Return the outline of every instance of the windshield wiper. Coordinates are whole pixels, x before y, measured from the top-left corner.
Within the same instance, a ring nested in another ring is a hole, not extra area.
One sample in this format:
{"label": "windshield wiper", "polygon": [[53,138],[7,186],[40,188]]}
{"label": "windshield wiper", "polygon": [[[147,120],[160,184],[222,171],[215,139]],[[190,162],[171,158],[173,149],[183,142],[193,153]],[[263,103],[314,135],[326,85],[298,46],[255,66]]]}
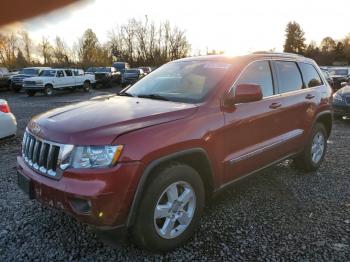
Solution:
{"label": "windshield wiper", "polygon": [[136,97],[143,98],[147,98],[159,100],[170,101],[169,99],[163,96],[156,94],[141,94],[143,95],[139,95]]}
{"label": "windshield wiper", "polygon": [[121,92],[117,94],[120,96],[124,96],[133,97],[135,96],[127,92]]}

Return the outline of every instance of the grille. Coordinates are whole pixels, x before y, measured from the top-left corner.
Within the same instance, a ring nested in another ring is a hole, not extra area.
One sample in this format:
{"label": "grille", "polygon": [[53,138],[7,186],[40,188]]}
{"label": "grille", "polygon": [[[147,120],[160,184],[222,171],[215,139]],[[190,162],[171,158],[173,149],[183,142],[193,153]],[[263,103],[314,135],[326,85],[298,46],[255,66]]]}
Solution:
{"label": "grille", "polygon": [[23,81],[23,79],[26,77],[13,77],[12,80],[13,83],[17,85],[22,85]]}
{"label": "grille", "polygon": [[23,138],[22,155],[26,163],[31,167],[40,173],[48,176],[53,178],[57,178],[57,174],[56,170],[57,168],[60,150],[61,146],[58,144],[54,143],[44,140],[42,140],[34,136],[27,131],[26,131]]}
{"label": "grille", "polygon": [[348,97],[345,97],[346,103],[349,104],[350,104],[350,96],[346,96]]}
{"label": "grille", "polygon": [[24,81],[24,84],[27,85],[34,85],[37,83],[34,81]]}

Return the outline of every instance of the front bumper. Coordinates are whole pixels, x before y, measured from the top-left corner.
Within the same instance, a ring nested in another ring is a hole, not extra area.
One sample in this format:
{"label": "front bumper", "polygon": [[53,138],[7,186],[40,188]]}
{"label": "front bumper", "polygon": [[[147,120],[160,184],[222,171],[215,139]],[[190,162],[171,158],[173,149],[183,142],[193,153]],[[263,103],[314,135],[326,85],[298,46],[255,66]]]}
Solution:
{"label": "front bumper", "polygon": [[[30,180],[30,186],[33,197],[44,204],[60,209],[73,216],[78,220],[101,229],[111,229],[119,226],[125,224],[138,182],[143,169],[143,165],[139,162],[121,163],[112,168],[106,169],[67,169],[60,180],[54,180],[39,174],[33,170],[25,163],[23,158],[20,155],[17,159],[17,168],[19,173]],[[89,203],[89,208],[80,209],[79,203]]]}
{"label": "front bumper", "polygon": [[45,89],[45,86],[43,85],[23,85],[23,87],[25,90],[32,91],[32,90],[35,91],[41,91]]}

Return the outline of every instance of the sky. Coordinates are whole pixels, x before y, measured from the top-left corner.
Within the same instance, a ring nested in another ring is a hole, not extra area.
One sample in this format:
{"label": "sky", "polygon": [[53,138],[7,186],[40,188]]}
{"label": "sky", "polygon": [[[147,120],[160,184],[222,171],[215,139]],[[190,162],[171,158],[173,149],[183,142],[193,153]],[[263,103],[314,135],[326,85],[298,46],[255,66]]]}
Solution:
{"label": "sky", "polygon": [[71,47],[88,27],[94,30],[101,42],[106,41],[108,36],[108,32],[117,26],[127,22],[130,18],[144,19],[147,14],[149,20],[157,22],[169,20],[172,26],[177,26],[186,31],[186,35],[192,47],[192,53],[203,52],[207,49],[223,50],[226,54],[233,55],[243,54],[259,50],[271,50],[282,51],[283,47],[286,24],[290,21],[295,21],[299,23],[304,31],[307,43],[313,40],[319,43],[324,37],[329,36],[335,39],[341,39],[350,32],[350,0],[287,0],[213,0],[209,1],[185,0],[168,1],[164,0],[122,0],[86,0],[78,4],[29,20],[16,24],[10,28],[23,28],[29,31],[32,38],[38,42],[44,36],[52,40],[58,35],[62,37]]}

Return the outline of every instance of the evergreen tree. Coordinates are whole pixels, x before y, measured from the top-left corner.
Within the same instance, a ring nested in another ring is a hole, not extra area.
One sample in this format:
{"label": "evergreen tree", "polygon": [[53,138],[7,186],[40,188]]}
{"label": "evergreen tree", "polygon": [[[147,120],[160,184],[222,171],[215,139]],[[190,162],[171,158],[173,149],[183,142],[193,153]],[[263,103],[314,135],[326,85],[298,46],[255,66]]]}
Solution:
{"label": "evergreen tree", "polygon": [[286,33],[286,38],[284,46],[284,52],[288,52],[292,53],[303,54],[303,53],[305,49],[305,42],[304,33],[299,24],[294,21],[295,22],[290,22],[288,23],[285,31]]}

